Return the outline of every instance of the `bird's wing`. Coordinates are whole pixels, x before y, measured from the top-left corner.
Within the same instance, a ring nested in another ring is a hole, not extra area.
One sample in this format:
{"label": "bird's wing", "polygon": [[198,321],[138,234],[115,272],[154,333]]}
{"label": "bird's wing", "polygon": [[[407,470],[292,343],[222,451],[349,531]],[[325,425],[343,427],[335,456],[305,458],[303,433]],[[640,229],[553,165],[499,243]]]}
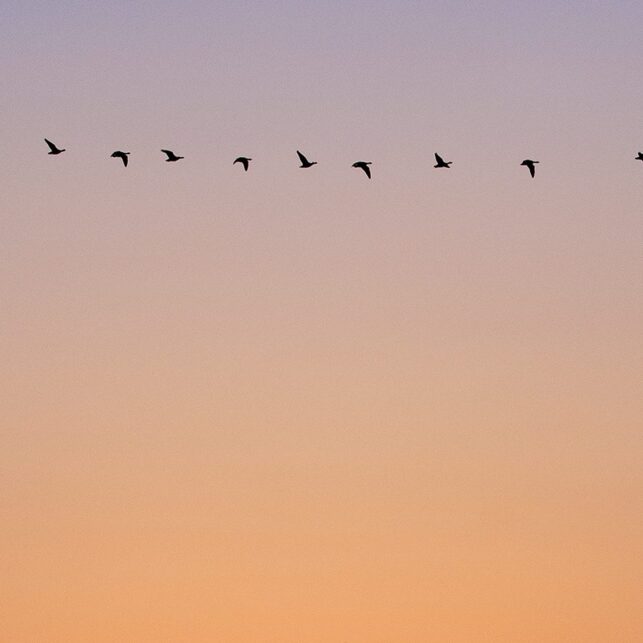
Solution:
{"label": "bird's wing", "polygon": [[302,164],[308,164],[309,162],[303,154],[299,151],[297,151],[297,154]]}
{"label": "bird's wing", "polygon": [[52,142],[45,138],[44,140],[52,152],[55,151],[59,150],[58,149],[55,144],[52,143]]}
{"label": "bird's wing", "polygon": [[124,166],[127,167],[128,163],[128,157],[126,154],[122,154],[121,156]]}
{"label": "bird's wing", "polygon": [[249,160],[246,158],[245,157],[242,161],[243,166],[245,171],[248,171],[249,164]]}
{"label": "bird's wing", "polygon": [[444,164],[444,162],[442,158],[439,154],[435,153],[435,158],[437,163],[440,164]]}
{"label": "bird's wing", "polygon": [[162,152],[166,154],[168,158],[172,158],[174,157],[174,153],[171,150],[161,149],[161,153]]}
{"label": "bird's wing", "polygon": [[357,162],[353,163],[352,167],[363,170],[369,179],[371,178],[371,174],[369,166],[369,163],[363,162]]}
{"label": "bird's wing", "polygon": [[528,167],[532,178],[535,178],[535,165],[532,163],[528,163],[527,165]]}

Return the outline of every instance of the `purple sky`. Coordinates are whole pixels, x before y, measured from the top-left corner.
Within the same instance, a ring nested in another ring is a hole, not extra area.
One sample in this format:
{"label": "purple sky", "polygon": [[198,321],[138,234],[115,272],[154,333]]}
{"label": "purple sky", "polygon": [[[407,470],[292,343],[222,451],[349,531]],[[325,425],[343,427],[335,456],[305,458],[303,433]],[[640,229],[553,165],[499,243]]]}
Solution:
{"label": "purple sky", "polygon": [[[0,2],[0,111],[4,160],[0,165],[0,394],[6,426],[0,451],[1,514],[3,633],[9,641],[84,641],[210,641],[473,641],[572,641],[643,640],[640,616],[642,467],[643,164],[633,159],[643,149],[642,2],[326,2],[33,2]],[[320,163],[308,171],[297,169],[296,148]],[[373,161],[373,181],[350,166],[356,160]],[[449,171],[432,170],[434,151],[454,162]],[[231,163],[238,154],[254,158],[248,174]],[[525,157],[540,160],[535,181],[520,163]],[[116,149],[131,151],[129,168],[108,156]],[[178,164],[163,163],[161,147],[186,157]],[[48,157],[44,136],[68,150]]]}

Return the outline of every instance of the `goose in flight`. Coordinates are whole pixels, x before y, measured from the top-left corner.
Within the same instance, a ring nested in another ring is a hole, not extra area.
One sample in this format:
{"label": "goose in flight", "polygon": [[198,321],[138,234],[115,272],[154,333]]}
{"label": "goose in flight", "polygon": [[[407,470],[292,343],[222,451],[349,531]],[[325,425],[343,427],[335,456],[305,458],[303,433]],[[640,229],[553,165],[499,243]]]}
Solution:
{"label": "goose in flight", "polygon": [[63,148],[64,149],[59,149],[56,145],[47,139],[46,138],[44,139],[50,150],[48,153],[50,155],[56,155],[60,154],[65,151],[67,151]]}
{"label": "goose in flight", "polygon": [[300,168],[309,168],[318,163],[315,161],[309,161],[300,151],[296,151],[301,163]]}
{"label": "goose in flight", "polygon": [[241,163],[243,165],[244,169],[246,172],[248,171],[249,163],[252,159],[248,157],[237,157],[233,163],[233,165],[237,163]]}
{"label": "goose in flight", "polygon": [[355,168],[362,169],[365,173],[368,178],[371,179],[371,172],[369,166],[373,164],[370,162],[359,161],[354,163],[353,163],[352,167]]}
{"label": "goose in flight", "polygon": [[641,152],[639,152],[637,156],[636,158],[635,156],[635,160],[638,160],[643,161],[643,153]]}
{"label": "goose in flight", "polygon": [[174,162],[182,159],[185,157],[175,155],[175,154],[172,150],[162,149],[161,152],[162,152],[167,156],[166,161],[167,162]]}
{"label": "goose in flight", "polygon": [[528,168],[532,178],[536,177],[535,176],[535,164],[539,163],[539,161],[535,161],[527,159],[521,163],[521,166],[525,166]]}
{"label": "goose in flight", "polygon": [[439,154],[435,153],[436,166],[435,164],[433,168],[449,168],[452,163],[453,162],[445,162],[441,156]]}
{"label": "goose in flight", "polygon": [[128,155],[131,153],[127,152],[120,151],[116,151],[111,154],[111,158],[120,158],[122,161],[124,166],[127,167],[128,163]]}

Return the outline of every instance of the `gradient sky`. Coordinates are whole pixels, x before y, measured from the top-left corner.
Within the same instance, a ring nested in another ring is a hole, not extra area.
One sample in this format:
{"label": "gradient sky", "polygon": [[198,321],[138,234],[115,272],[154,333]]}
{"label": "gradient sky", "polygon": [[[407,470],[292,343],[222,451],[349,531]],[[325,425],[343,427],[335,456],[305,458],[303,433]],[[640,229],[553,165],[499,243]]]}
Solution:
{"label": "gradient sky", "polygon": [[[34,1],[3,0],[0,6],[0,103],[3,161],[0,165],[0,393],[2,416],[0,451],[0,639],[13,643],[229,641],[269,642],[635,642],[643,640],[643,375],[643,165],[633,158],[643,147],[643,4],[639,1],[386,2]],[[372,182],[349,165],[360,159],[374,161]],[[297,170],[296,148],[320,163],[309,171]],[[455,163],[448,172],[431,169],[436,150]],[[535,181],[519,164],[525,157],[541,160]],[[43,136],[69,150],[59,157],[47,156]],[[162,162],[162,146],[187,157],[177,165]],[[117,148],[132,151],[128,169],[108,155]],[[247,175],[231,162],[241,154],[255,158]]]}

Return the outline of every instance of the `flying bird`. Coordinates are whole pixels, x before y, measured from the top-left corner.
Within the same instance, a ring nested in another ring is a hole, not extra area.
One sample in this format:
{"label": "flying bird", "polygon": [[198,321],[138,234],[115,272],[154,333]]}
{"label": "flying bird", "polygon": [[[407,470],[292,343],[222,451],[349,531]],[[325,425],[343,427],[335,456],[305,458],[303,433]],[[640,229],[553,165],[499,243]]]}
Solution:
{"label": "flying bird", "polygon": [[639,152],[637,156],[636,158],[635,156],[635,160],[638,160],[643,161],[643,153],[641,152]]}
{"label": "flying bird", "polygon": [[166,162],[174,162],[182,159],[185,157],[175,155],[173,151],[165,149],[163,149],[160,151],[167,155]]}
{"label": "flying bird", "polygon": [[50,155],[56,155],[60,154],[65,151],[67,151],[63,148],[64,149],[59,149],[56,145],[47,139],[46,138],[44,139],[50,150],[48,153]]}
{"label": "flying bird", "polygon": [[436,166],[435,164],[433,168],[449,168],[452,163],[453,162],[445,162],[439,154],[435,153]]}
{"label": "flying bird", "polygon": [[354,168],[362,169],[365,173],[368,178],[371,179],[371,172],[369,166],[373,164],[371,162],[357,161],[359,162],[355,162],[352,166]]}
{"label": "flying bird", "polygon": [[237,163],[241,163],[243,165],[244,169],[246,172],[248,171],[249,163],[252,159],[248,157],[237,157],[233,163],[233,165]]}
{"label": "flying bird", "polygon": [[300,168],[309,168],[318,163],[315,161],[310,161],[299,151],[297,151],[297,154],[300,160],[301,164]]}
{"label": "flying bird", "polygon": [[521,166],[525,166],[528,168],[532,178],[536,177],[535,176],[535,164],[539,163],[539,161],[535,161],[527,159],[521,163]]}
{"label": "flying bird", "polygon": [[128,163],[128,155],[131,153],[127,152],[120,151],[116,151],[111,154],[111,158],[120,158],[122,161],[124,166],[127,167]]}

